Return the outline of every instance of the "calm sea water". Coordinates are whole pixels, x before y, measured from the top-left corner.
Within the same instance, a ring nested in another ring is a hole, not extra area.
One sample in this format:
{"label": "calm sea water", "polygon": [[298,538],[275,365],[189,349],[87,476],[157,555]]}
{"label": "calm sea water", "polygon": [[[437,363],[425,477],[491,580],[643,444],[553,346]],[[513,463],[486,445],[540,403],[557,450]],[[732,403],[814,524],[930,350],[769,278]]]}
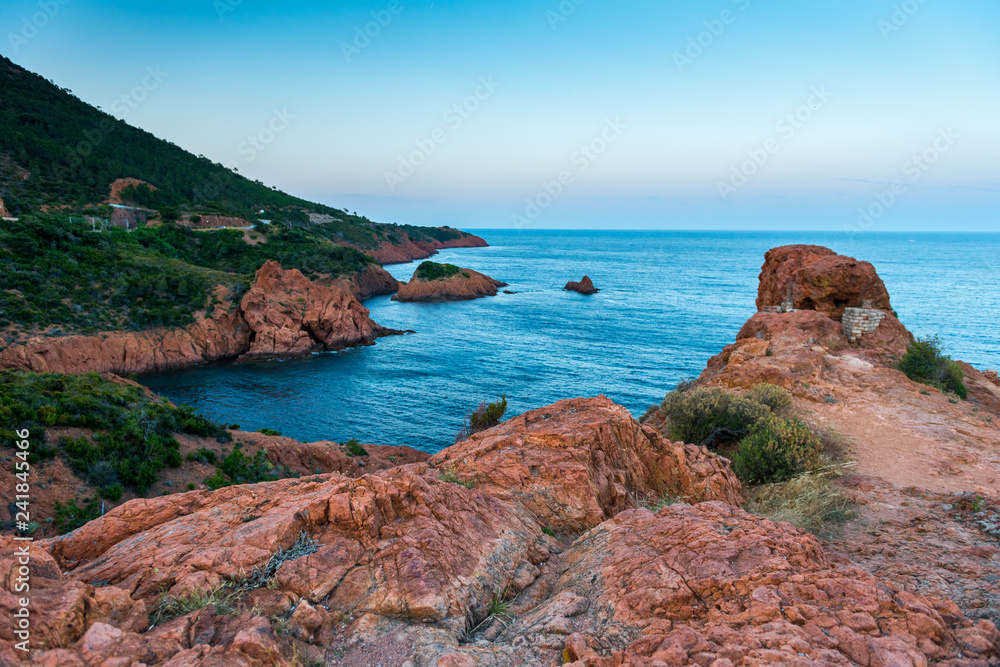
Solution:
{"label": "calm sea water", "polygon": [[[513,294],[467,302],[400,305],[383,296],[366,302],[376,321],[391,328],[416,330],[418,334],[380,339],[376,346],[294,360],[218,365],[145,375],[141,381],[176,402],[191,404],[215,421],[240,424],[246,431],[269,427],[300,440],[345,440],[354,437],[368,443],[407,445],[433,453],[452,443],[468,408],[506,393],[512,415],[569,397],[605,394],[639,415],[681,380],[699,374],[709,358],[733,341],[740,327],[755,311],[757,279],[765,250],[788,243],[816,243],[874,263],[888,288],[901,319],[917,335],[940,334],[951,354],[981,368],[1000,368],[1000,235],[867,234],[852,240],[842,234],[776,233],[726,233],[495,230],[481,232],[492,247],[443,251],[436,259],[477,270],[509,283]],[[587,273],[602,291],[591,298],[562,291],[562,285]],[[415,264],[385,267],[398,279],[410,279]]]}

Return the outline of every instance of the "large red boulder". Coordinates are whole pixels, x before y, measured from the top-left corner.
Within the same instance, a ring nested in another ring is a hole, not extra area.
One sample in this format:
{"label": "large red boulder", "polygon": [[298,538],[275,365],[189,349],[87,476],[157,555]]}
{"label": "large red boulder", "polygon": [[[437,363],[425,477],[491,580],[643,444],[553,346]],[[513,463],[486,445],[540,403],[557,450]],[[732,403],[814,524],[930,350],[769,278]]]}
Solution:
{"label": "large red boulder", "polygon": [[891,311],[890,298],[885,286],[871,263],[840,255],[825,247],[806,245],[791,245],[773,249],[766,253],[761,273],[757,301],[758,310],[782,307],[785,303],[798,310],[815,310],[839,320],[847,307],[861,307],[868,301],[874,309]]}

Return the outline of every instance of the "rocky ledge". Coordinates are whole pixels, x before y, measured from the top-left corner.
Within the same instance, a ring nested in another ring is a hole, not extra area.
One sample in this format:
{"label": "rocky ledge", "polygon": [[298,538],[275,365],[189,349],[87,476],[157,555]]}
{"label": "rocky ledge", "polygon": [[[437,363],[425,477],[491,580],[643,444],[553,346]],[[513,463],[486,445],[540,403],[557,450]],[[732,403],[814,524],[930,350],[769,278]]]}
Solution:
{"label": "rocky ledge", "polygon": [[567,291],[574,291],[586,295],[595,294],[601,290],[596,288],[591,280],[588,276],[584,276],[579,282],[568,282],[564,288]]}
{"label": "rocky ledge", "polygon": [[497,295],[498,289],[508,285],[473,270],[456,266],[424,262],[415,272],[410,282],[401,285],[397,294],[393,297],[393,301],[410,302],[422,302],[468,300]]}
{"label": "rocky ledge", "polygon": [[369,312],[356,298],[336,287],[310,281],[298,270],[284,270],[276,261],[265,264],[257,273],[252,287],[238,303],[229,291],[221,287],[216,290],[216,305],[187,328],[153,330],[138,332],[113,332],[96,336],[35,337],[20,345],[14,345],[0,351],[0,368],[14,368],[38,372],[71,373],[100,372],[124,375],[200,364],[223,359],[291,356],[373,343],[377,337],[399,333],[382,327],[370,319]]}

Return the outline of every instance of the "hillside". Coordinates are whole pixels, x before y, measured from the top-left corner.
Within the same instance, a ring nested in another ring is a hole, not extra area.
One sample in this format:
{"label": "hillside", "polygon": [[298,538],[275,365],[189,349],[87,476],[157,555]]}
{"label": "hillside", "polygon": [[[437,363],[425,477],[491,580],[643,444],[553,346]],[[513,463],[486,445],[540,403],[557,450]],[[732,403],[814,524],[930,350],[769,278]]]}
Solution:
{"label": "hillside", "polygon": [[[483,240],[455,229],[376,223],[345,211],[297,198],[257,182],[132,126],[78,99],[69,91],[0,57],[0,213],[19,219],[0,221],[0,349],[39,334],[47,336],[186,327],[217,305],[220,289],[235,304],[249,285],[253,275],[266,261],[275,261],[314,280],[332,282],[359,299],[395,291],[396,282],[376,264],[430,257],[440,248],[485,245]],[[126,212],[120,205],[137,207]]]}
{"label": "hillside", "polygon": [[293,196],[246,177],[118,119],[78,99],[72,92],[20,67],[0,55],[0,200],[12,217],[53,210],[111,218],[111,202],[151,209],[151,219],[176,220],[198,223],[203,216],[222,216],[255,223],[257,219],[308,225],[320,237],[364,250],[375,250],[381,245],[462,243],[469,235],[454,229],[373,223],[368,218]]}

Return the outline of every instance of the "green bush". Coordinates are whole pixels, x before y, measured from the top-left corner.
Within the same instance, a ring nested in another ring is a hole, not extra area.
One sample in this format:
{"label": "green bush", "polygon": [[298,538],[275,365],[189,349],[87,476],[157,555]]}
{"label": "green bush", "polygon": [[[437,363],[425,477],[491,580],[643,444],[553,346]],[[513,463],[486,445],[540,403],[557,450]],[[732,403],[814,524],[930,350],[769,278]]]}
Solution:
{"label": "green bush", "polygon": [[355,457],[368,456],[368,452],[364,448],[357,439],[352,438],[344,444],[347,450],[347,452],[350,456]]}
{"label": "green bush", "polygon": [[747,398],[760,404],[765,405],[775,414],[780,415],[785,413],[792,407],[793,401],[792,394],[783,388],[772,384],[762,383],[754,386],[745,394]]}
{"label": "green bush", "polygon": [[732,459],[733,471],[744,484],[766,484],[788,481],[796,475],[818,465],[823,451],[822,443],[805,424],[797,420],[786,420],[771,415],[754,426],[751,434],[742,440]]}
{"label": "green bush", "polygon": [[490,429],[499,424],[506,413],[508,405],[505,393],[499,401],[489,403],[483,402],[473,411],[467,414],[464,427],[456,437],[456,442],[466,439],[477,433]]}
{"label": "green bush", "polygon": [[189,452],[186,458],[191,462],[199,462],[214,465],[217,461],[217,454],[213,451],[205,448],[201,448],[195,452]]}
{"label": "green bush", "polygon": [[755,424],[772,412],[769,407],[748,397],[740,396],[715,387],[709,388],[699,387],[685,391],[675,391],[668,394],[661,406],[661,411],[669,421],[669,437],[674,440],[713,447],[719,442],[736,441],[746,436]]}
{"label": "green bush", "polygon": [[[41,436],[46,427],[77,427],[94,431],[90,438],[64,439],[59,446],[70,468],[99,488],[112,486],[117,482],[142,494],[158,480],[160,471],[167,466],[178,467],[182,462],[179,444],[172,434],[180,432],[206,437],[228,435],[227,431],[199,416],[188,406],[175,407],[147,396],[141,387],[116,384],[96,374],[73,375],[37,374],[13,370],[1,370],[0,375],[0,438],[10,445],[15,430],[26,429]],[[55,451],[46,449],[45,455],[53,455]]]}
{"label": "green bush", "polygon": [[443,280],[455,275],[461,271],[460,267],[450,264],[442,264],[426,261],[419,265],[415,275],[418,280],[426,281]]}
{"label": "green bush", "polygon": [[294,472],[285,466],[276,466],[268,461],[266,457],[266,450],[261,449],[252,457],[247,456],[242,449],[242,443],[237,443],[229,454],[220,461],[218,469],[214,475],[205,480],[206,485],[213,490],[227,486],[256,483],[276,480],[284,478],[297,476]]}
{"label": "green bush", "polygon": [[281,436],[282,434],[278,431],[268,428],[263,428],[257,432],[267,436]]}
{"label": "green bush", "polygon": [[902,371],[913,381],[933,386],[943,391],[951,391],[964,400],[968,398],[968,391],[964,384],[964,373],[960,365],[944,354],[940,339],[937,336],[915,340],[909,347],[906,353],[897,365],[898,370]]}
{"label": "green bush", "polygon": [[100,505],[98,501],[89,499],[83,501],[84,505],[80,506],[76,498],[69,500],[65,505],[58,501],[54,502],[54,525],[59,534],[68,533],[80,527],[89,521],[100,516]]}

